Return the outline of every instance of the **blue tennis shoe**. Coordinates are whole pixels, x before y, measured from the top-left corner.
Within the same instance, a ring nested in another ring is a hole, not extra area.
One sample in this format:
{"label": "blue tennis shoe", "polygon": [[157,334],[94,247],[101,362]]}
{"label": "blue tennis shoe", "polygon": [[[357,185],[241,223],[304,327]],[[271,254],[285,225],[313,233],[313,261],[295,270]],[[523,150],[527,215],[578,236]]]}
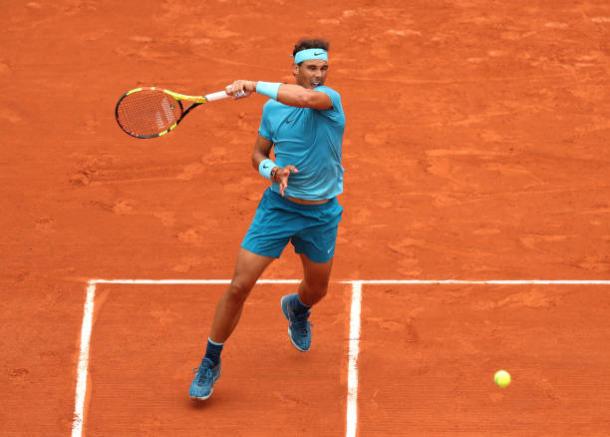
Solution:
{"label": "blue tennis shoe", "polygon": [[211,359],[204,358],[197,371],[190,388],[189,394],[192,399],[205,400],[211,396],[213,392],[213,386],[220,376],[221,367],[220,363],[215,366]]}
{"label": "blue tennis shoe", "polygon": [[281,298],[281,308],[284,315],[289,322],[288,333],[290,339],[295,348],[304,353],[310,349],[312,335],[310,322],[308,320],[310,314],[310,310],[300,313],[295,313],[291,304],[293,300],[298,298],[296,294],[286,295]]}

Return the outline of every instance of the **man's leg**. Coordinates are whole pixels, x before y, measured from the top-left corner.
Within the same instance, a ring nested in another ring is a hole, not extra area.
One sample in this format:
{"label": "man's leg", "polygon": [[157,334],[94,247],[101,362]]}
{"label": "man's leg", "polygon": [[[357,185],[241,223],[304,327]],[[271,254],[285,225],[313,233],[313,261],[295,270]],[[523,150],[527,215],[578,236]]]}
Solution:
{"label": "man's leg", "polygon": [[298,293],[287,295],[282,297],[281,304],[282,310],[289,323],[288,330],[289,337],[293,345],[300,351],[304,352],[309,350],[311,345],[311,325],[308,320],[310,313],[310,308],[321,300],[326,294],[330,278],[330,274],[332,269],[332,259],[324,263],[316,263],[312,261],[305,255],[301,253],[301,258],[303,266],[304,278],[300,284],[298,289]]}
{"label": "man's leg", "polygon": [[332,269],[333,259],[325,263],[316,263],[311,261],[304,254],[300,255],[303,267],[304,279],[299,286],[298,293],[300,301],[305,305],[311,307],[320,301],[326,295]]}
{"label": "man's leg", "polygon": [[190,397],[195,399],[204,400],[211,396],[214,384],[220,376],[220,355],[224,344],[236,327],[241,315],[244,303],[257,280],[274,258],[257,255],[241,247],[237,260],[234,274],[230,285],[218,302],[210,334],[207,344],[206,353],[198,369],[190,388]]}
{"label": "man's leg", "polygon": [[241,247],[237,260],[234,274],[231,283],[226,291],[217,303],[216,310],[210,333],[210,339],[217,343],[223,343],[227,340],[234,330],[240,318],[245,301],[256,282],[270,263],[274,260],[274,258],[257,255]]}

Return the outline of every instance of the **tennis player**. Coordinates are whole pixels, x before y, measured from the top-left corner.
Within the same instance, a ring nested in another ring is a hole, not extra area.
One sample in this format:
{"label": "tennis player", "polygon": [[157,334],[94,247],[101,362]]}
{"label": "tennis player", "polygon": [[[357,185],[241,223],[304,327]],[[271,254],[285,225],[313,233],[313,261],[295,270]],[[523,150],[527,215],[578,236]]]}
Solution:
{"label": "tennis player", "polygon": [[[190,398],[203,400],[210,397],[221,370],[221,350],[239,321],[244,303],[257,280],[272,261],[278,258],[289,241],[302,261],[304,278],[300,283],[297,293],[286,295],[281,298],[281,310],[288,322],[288,335],[295,348],[304,352],[310,350],[312,333],[309,319],[311,308],[321,300],[327,292],[335,249],[336,236],[343,209],[336,199],[343,190],[342,146],[345,118],[339,93],[324,85],[328,71],[328,41],[315,39],[301,39],[293,49],[294,63],[292,69],[297,84],[287,84],[242,80],[238,80],[227,87],[227,93],[234,96],[241,91],[248,95],[256,93],[269,97],[263,108],[262,117],[252,157],[252,164],[262,176],[270,181],[270,186],[263,194],[250,227],[242,242],[231,284],[218,302],[205,354],[190,387]],[[274,148],[274,161],[269,155]]]}

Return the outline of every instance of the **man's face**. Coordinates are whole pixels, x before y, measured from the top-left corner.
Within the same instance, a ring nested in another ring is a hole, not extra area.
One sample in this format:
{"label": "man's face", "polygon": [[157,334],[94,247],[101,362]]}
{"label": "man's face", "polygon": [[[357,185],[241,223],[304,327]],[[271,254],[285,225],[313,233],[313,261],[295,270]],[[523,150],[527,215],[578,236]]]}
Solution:
{"label": "man's face", "polygon": [[316,86],[323,85],[326,79],[328,69],[328,65],[327,61],[314,59],[316,60],[308,60],[303,62],[299,65],[294,64],[293,70],[293,74],[296,80],[297,84],[309,89],[315,88]]}

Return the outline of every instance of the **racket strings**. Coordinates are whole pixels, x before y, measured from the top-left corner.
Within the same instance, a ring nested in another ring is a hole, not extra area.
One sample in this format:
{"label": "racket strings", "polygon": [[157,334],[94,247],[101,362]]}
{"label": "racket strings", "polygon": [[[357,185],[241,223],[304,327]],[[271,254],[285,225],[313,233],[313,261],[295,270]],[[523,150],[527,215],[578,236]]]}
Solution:
{"label": "racket strings", "polygon": [[145,138],[158,135],[173,126],[180,118],[182,114],[182,107],[178,101],[160,90],[149,90],[145,89],[125,96],[120,102],[116,111],[117,119],[121,127],[128,133],[132,135]]}

